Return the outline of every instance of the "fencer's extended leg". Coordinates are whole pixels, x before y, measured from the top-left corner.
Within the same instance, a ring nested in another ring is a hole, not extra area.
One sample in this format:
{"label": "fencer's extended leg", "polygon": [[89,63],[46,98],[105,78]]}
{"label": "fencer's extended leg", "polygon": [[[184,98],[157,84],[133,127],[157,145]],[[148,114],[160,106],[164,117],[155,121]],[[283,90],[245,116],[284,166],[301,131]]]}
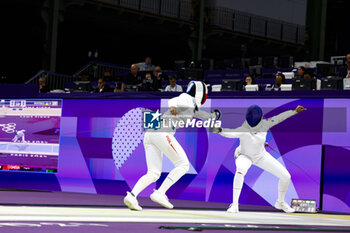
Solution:
{"label": "fencer's extended leg", "polygon": [[149,136],[146,132],[144,139],[144,145],[146,157],[147,166],[148,170],[147,173],[138,180],[131,192],[127,192],[127,196],[124,199],[124,203],[132,210],[142,210],[137,201],[137,197],[141,191],[142,191],[152,183],[158,180],[160,176],[162,167],[162,154],[160,150],[156,146],[151,143],[149,139]]}
{"label": "fencer's extended leg", "polygon": [[132,193],[136,196],[147,187],[158,180],[161,174],[162,164],[162,154],[160,150],[154,145],[146,142],[146,144],[144,141],[144,146],[145,150],[147,165],[148,170],[146,174],[140,178],[133,188]]}
{"label": "fencer's extended leg", "polygon": [[239,211],[239,199],[243,185],[244,181],[244,177],[250,167],[251,167],[252,163],[251,159],[243,155],[241,155],[236,158],[235,164],[236,162],[236,171],[233,183],[233,202],[230,207],[227,211],[231,213],[238,213]]}
{"label": "fencer's extended leg", "polygon": [[186,153],[178,142],[173,135],[166,135],[167,144],[163,145],[161,145],[165,148],[162,150],[175,166],[175,167],[168,175],[158,190],[159,192],[164,193],[175,183],[184,175],[188,172],[189,168],[189,162]]}
{"label": "fencer's extended leg", "polygon": [[291,178],[291,176],[287,169],[273,157],[267,152],[266,151],[264,157],[255,164],[257,166],[263,169],[264,170],[269,172],[279,178],[278,189],[278,199],[275,205],[275,207],[289,213],[295,211],[284,201],[285,197]]}
{"label": "fencer's extended leg", "polygon": [[175,167],[168,175],[162,184],[160,188],[151,195],[151,199],[167,208],[173,208],[173,206],[168,200],[165,194],[170,187],[179,180],[182,176],[188,172],[189,168],[189,162],[185,152],[181,146],[177,141],[173,135],[165,133],[158,138],[156,144],[161,151],[168,157],[175,166]]}

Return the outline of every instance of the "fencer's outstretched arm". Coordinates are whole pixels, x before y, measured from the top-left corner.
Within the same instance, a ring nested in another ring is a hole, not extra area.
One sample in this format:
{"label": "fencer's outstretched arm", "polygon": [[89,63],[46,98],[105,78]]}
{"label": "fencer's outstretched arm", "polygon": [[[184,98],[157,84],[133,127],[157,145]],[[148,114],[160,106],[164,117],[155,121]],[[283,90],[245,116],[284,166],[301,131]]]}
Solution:
{"label": "fencer's outstretched arm", "polygon": [[168,100],[168,106],[171,107],[178,107],[179,104],[177,103],[181,101],[182,100],[178,97],[175,97]]}
{"label": "fencer's outstretched arm", "polygon": [[289,110],[279,114],[271,118],[266,119],[269,129],[270,128],[276,125],[293,116],[296,115],[296,114],[306,110],[304,107],[300,106],[299,106],[294,110]]}
{"label": "fencer's outstretched arm", "polygon": [[[193,100],[188,98],[186,94],[181,94],[180,96],[176,97],[173,98],[168,101],[168,106],[170,110],[171,114],[177,116],[178,113],[181,112],[186,114],[186,112],[189,114],[193,114],[193,112],[190,113],[189,111],[193,111],[194,106],[193,104]],[[220,110],[215,109],[214,111],[210,113],[205,111],[199,110],[195,110],[194,114],[193,116],[202,120],[209,120],[209,119],[213,120],[217,120],[220,118],[221,114]]]}
{"label": "fencer's outstretched arm", "polygon": [[194,117],[198,118],[202,120],[218,120],[220,118],[221,114],[222,113],[217,113],[219,112],[218,110],[214,110],[214,111],[210,113],[202,110],[197,110],[196,112],[195,110]]}
{"label": "fencer's outstretched arm", "polygon": [[244,132],[244,130],[242,126],[240,127],[239,127],[235,129],[223,128],[219,128],[219,132],[218,133],[223,136],[229,138],[239,138]]}

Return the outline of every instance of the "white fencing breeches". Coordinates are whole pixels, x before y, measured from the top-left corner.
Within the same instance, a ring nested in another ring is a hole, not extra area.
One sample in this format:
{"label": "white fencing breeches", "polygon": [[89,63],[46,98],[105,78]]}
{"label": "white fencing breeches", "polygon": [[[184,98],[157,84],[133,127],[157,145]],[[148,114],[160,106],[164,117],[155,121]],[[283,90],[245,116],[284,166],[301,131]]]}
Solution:
{"label": "white fencing breeches", "polygon": [[147,174],[140,178],[132,191],[132,193],[136,196],[145,188],[152,183],[159,179],[162,171],[163,153],[168,157],[175,167],[169,174],[159,189],[159,191],[164,193],[176,182],[189,170],[189,162],[185,152],[181,146],[177,141],[173,135],[165,132],[153,132],[146,132],[144,136],[144,141],[143,141],[145,150],[147,166],[148,170]]}
{"label": "white fencing breeches", "polygon": [[274,175],[279,178],[278,191],[278,201],[283,201],[291,178],[290,174],[284,166],[280,163],[266,151],[264,151],[259,159],[254,162],[248,156],[241,154],[236,156],[236,161],[235,159],[236,167],[236,172],[234,182],[234,187],[233,202],[238,204],[239,195],[243,185],[244,177],[247,172],[251,166],[253,164],[270,173]]}

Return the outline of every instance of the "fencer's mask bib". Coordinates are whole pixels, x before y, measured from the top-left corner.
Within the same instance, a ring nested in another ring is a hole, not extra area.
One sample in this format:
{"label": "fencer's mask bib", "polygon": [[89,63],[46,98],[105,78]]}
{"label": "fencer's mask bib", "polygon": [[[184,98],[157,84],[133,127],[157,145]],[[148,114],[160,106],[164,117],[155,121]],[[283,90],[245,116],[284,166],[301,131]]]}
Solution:
{"label": "fencer's mask bib", "polygon": [[258,125],[262,119],[263,115],[262,109],[257,105],[253,105],[249,107],[246,112],[246,120],[248,124],[252,127],[254,127]]}
{"label": "fencer's mask bib", "polygon": [[195,102],[198,108],[205,103],[206,99],[207,99],[208,91],[206,84],[200,81],[192,81],[188,84],[186,93],[195,98]]}

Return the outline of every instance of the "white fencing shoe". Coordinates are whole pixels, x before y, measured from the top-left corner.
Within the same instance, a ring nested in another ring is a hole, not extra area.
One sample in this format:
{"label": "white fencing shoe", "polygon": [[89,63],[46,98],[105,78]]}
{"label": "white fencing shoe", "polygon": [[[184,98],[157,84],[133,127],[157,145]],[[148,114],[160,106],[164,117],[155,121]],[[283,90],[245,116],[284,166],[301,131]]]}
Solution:
{"label": "white fencing shoe", "polygon": [[139,204],[135,196],[129,192],[127,192],[127,194],[124,199],[124,204],[131,210],[141,211],[142,209],[142,208]]}
{"label": "white fencing shoe", "polygon": [[231,204],[230,204],[229,208],[227,210],[228,213],[239,213],[239,205],[237,204],[238,205],[234,205],[233,203]]}
{"label": "white fencing shoe", "polygon": [[150,195],[151,200],[165,207],[166,208],[172,209],[174,207],[169,201],[166,195],[164,194],[159,193],[157,190],[153,190],[155,191]]}
{"label": "white fencing shoe", "polygon": [[282,210],[287,213],[291,213],[295,212],[295,210],[289,206],[286,202],[283,201],[283,202],[276,201],[275,205],[273,206],[277,209]]}

